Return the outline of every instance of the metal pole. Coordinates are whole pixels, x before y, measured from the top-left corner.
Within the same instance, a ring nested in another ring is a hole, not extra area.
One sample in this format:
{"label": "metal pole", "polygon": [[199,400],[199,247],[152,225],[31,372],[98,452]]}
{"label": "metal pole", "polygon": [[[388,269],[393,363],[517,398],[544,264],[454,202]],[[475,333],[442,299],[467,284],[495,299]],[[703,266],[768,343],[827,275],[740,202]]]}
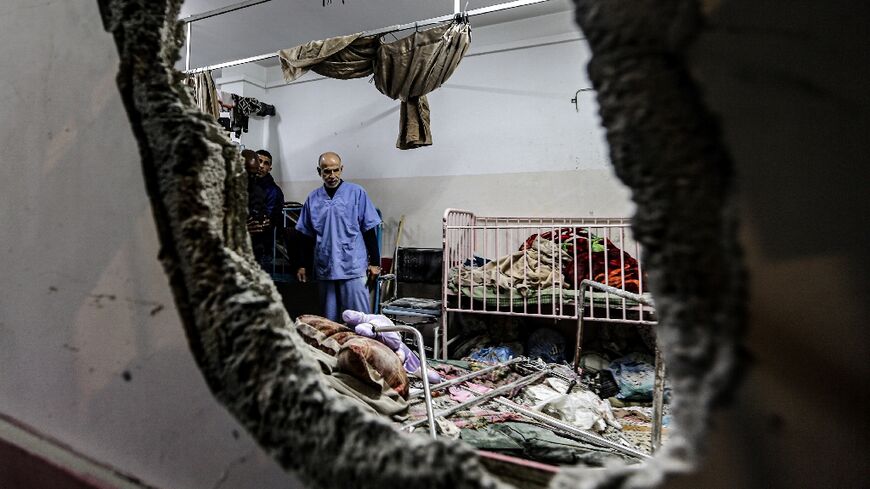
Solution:
{"label": "metal pole", "polygon": [[651,456],[632,448],[626,447],[563,422],[557,419],[545,414],[527,409],[505,398],[495,398],[494,401],[532,419],[575,436],[595,445],[603,446],[640,459],[651,459]]}
{"label": "metal pole", "polygon": [[[369,31],[365,31],[360,35],[365,36],[371,36],[384,34],[443,23],[453,20],[455,14],[449,14],[420,21],[390,26]],[[469,17],[491,13],[546,2],[552,0],[516,0],[514,1],[466,11],[465,15]],[[278,53],[267,53],[260,55],[226,62],[208,66],[185,70],[186,73],[192,73],[215,70],[278,57]]]}
{"label": "metal pole", "polygon": [[585,299],[585,295],[583,291],[580,292],[580,303],[577,307],[579,308],[579,313],[577,323],[577,329],[575,351],[575,356],[573,364],[575,372],[580,373],[579,365],[581,358],[581,349],[583,334],[584,316],[584,307],[583,303]]}
{"label": "metal pole", "polygon": [[249,0],[234,4],[193,15],[180,19],[180,22],[189,24],[196,21],[202,20],[221,15],[239,10],[271,1],[272,0]]}
{"label": "metal pole", "polygon": [[[541,371],[526,377],[524,377],[514,383],[503,386],[488,392],[480,396],[438,412],[435,416],[442,417],[446,417],[454,413],[496,397],[510,392],[518,388],[523,387],[538,380],[547,374],[547,371]],[[423,424],[426,420],[419,420],[403,425],[403,429],[411,428]]]}
{"label": "metal pole", "polygon": [[661,446],[662,436],[663,405],[664,397],[663,388],[664,390],[664,372],[665,368],[662,353],[656,344],[655,353],[655,375],[654,380],[653,403],[652,438],[652,446],[653,452],[658,451]]}
{"label": "metal pole", "polygon": [[410,326],[400,325],[385,327],[373,327],[373,332],[405,332],[413,334],[417,341],[418,352],[421,362],[421,375],[423,384],[430,435],[433,439],[437,438],[435,427],[435,417],[433,411],[430,385],[428,381],[427,372],[428,366],[423,345],[423,337],[419,330]]}
{"label": "metal pole", "polygon": [[186,28],[186,46],[185,67],[185,71],[190,71],[191,42],[192,42],[191,34],[192,30],[191,27],[191,23],[187,23]]}
{"label": "metal pole", "polygon": [[588,286],[610,294],[616,295],[618,297],[628,299],[654,308],[654,301],[650,298],[629,292],[598,282],[586,279],[581,282],[581,287]]}
{"label": "metal pole", "polygon": [[[501,368],[507,367],[516,363],[526,360],[524,357],[516,357],[504,363],[485,368],[441,383],[430,389],[433,392],[444,389],[460,383],[485,374]],[[421,396],[422,391],[410,396],[410,398],[415,398]]]}

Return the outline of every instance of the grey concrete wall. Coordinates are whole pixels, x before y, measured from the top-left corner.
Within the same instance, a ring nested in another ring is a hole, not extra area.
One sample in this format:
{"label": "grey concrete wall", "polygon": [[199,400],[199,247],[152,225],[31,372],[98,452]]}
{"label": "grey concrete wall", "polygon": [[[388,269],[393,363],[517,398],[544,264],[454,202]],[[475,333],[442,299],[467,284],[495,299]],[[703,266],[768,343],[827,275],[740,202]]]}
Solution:
{"label": "grey concrete wall", "polygon": [[103,30],[95,0],[40,2],[9,0],[0,5],[0,87],[6,101],[0,108],[0,250],[0,411],[63,441],[83,453],[132,474],[157,487],[180,489],[294,487],[297,483],[260,450],[209,393],[191,356],[159,261],[155,230],[145,193],[136,146],[115,83],[118,62],[112,37]]}

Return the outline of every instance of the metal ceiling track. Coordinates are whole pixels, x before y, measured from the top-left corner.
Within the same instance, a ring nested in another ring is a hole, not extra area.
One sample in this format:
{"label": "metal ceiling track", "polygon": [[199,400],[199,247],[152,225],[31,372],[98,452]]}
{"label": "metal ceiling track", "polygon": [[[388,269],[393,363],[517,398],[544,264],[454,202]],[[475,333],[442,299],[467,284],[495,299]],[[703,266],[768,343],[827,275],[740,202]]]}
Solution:
{"label": "metal ceiling track", "polygon": [[247,0],[234,4],[193,15],[180,19],[180,22],[188,24],[197,21],[202,20],[221,15],[243,9],[261,4],[270,2],[272,0]]}
{"label": "metal ceiling track", "polygon": [[[187,22],[188,41],[185,73],[190,74],[231,67],[278,57],[278,54],[274,52],[225,62],[217,64],[191,69],[189,65],[190,53],[190,23],[194,21],[233,11],[266,2],[271,0],[260,0],[258,1],[248,1],[218,9],[182,19],[183,22]],[[454,13],[408,23],[389,26],[378,29],[362,32],[364,36],[378,35],[444,23],[454,19],[459,10],[460,0],[454,0]],[[516,0],[509,2],[470,10],[464,13],[466,17],[472,17],[547,2],[551,0]]]}

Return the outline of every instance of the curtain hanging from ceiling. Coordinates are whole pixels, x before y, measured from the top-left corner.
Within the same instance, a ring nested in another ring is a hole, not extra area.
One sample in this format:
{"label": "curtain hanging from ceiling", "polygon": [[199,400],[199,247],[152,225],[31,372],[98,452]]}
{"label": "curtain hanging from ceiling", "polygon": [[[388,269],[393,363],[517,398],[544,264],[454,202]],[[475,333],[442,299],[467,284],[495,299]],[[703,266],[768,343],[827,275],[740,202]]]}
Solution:
{"label": "curtain hanging from ceiling", "polygon": [[284,77],[287,82],[295,80],[310,70],[327,77],[341,79],[359,78],[374,74],[375,85],[380,92],[395,100],[401,100],[400,129],[396,147],[400,149],[411,149],[432,144],[430,125],[430,112],[426,94],[440,87],[453,73],[470,46],[471,30],[467,22],[455,22],[415,33],[405,38],[389,43],[382,43],[377,37],[358,34],[314,41],[278,52]]}
{"label": "curtain hanging from ceiling", "polygon": [[379,43],[376,36],[361,37],[361,33],[351,35],[310,42],[292,48],[281,50],[278,54],[285,81],[290,82],[300,77],[310,70],[323,76],[338,79],[351,79],[369,76],[373,73],[374,61]]}
{"label": "curtain hanging from ceiling", "polygon": [[391,98],[401,100],[400,134],[396,146],[401,149],[409,149],[433,144],[430,128],[430,113],[426,94],[440,87],[453,73],[470,46],[471,30],[468,23],[453,23],[414,33],[407,37],[390,43],[383,44],[379,47],[375,64],[375,84],[379,91]]}

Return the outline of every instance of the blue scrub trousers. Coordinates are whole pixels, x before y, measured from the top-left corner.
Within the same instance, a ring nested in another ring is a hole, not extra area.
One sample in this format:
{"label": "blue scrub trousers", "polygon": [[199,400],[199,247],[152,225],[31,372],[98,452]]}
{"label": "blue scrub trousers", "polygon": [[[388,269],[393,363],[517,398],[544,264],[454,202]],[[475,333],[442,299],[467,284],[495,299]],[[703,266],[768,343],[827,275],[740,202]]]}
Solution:
{"label": "blue scrub trousers", "polygon": [[369,294],[366,284],[367,280],[366,276],[342,280],[319,280],[320,297],[324,316],[329,319],[338,322],[342,322],[341,315],[344,310],[350,309],[370,314]]}

